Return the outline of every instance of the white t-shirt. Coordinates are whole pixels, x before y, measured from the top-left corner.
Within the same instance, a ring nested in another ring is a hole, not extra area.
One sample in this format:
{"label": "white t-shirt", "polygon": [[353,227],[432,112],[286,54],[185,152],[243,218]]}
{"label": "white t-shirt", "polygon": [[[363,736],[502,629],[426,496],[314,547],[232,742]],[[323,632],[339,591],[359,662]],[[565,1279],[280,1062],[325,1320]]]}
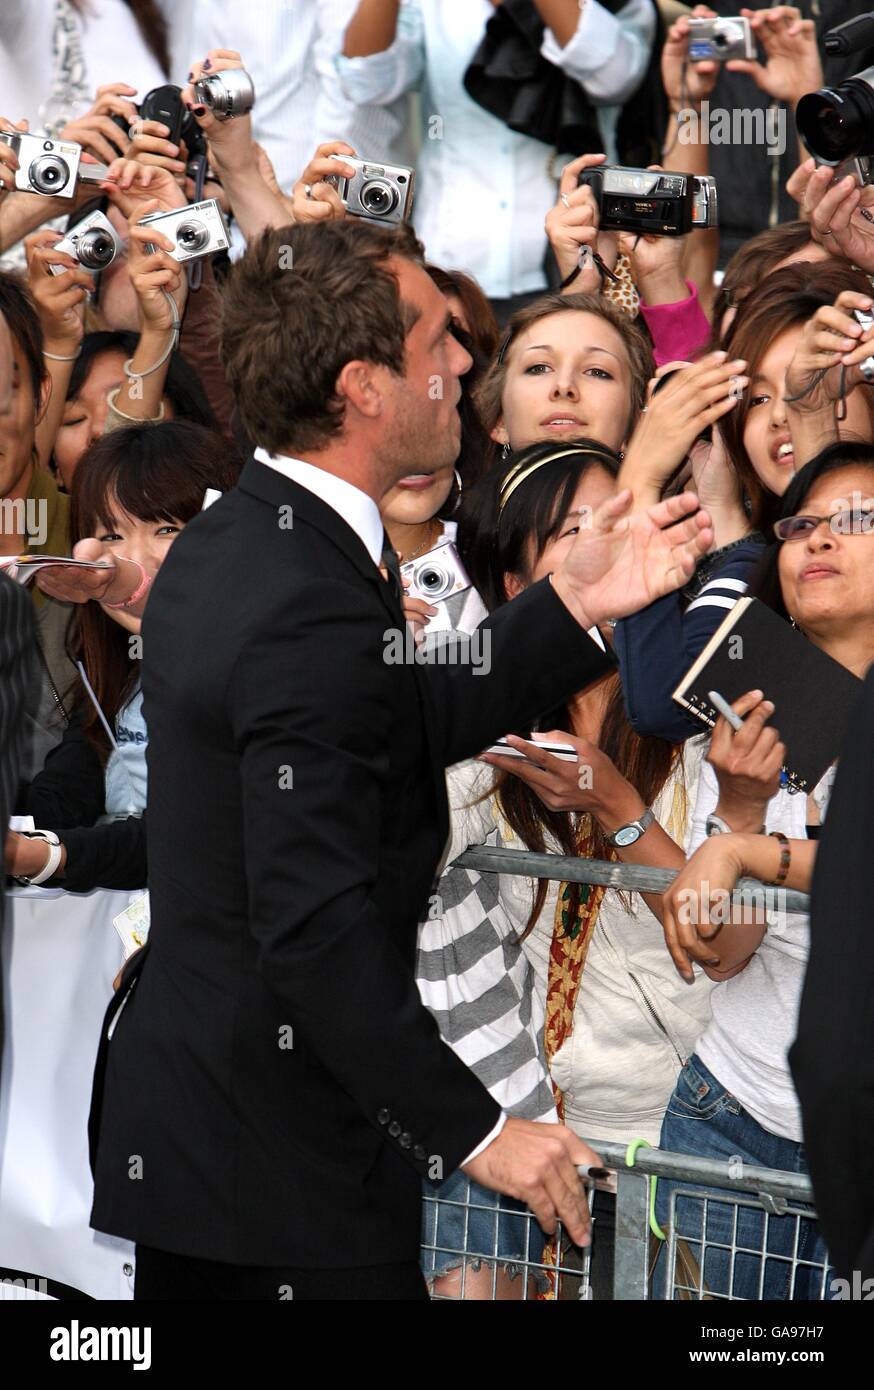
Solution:
{"label": "white t-shirt", "polygon": [[[805,913],[776,913],[758,949],[742,972],[718,984],[711,995],[712,1020],[694,1049],[711,1072],[765,1130],[796,1142],[802,1142],[801,1115],[786,1056],[795,1036],[798,1012],[809,951],[809,919]],[[807,796],[782,789],[768,803],[765,819],[766,831],[781,830],[791,839],[806,839]],[[695,807],[689,853],[706,839],[706,816],[716,809],[719,785],[711,764],[703,762]],[[823,821],[835,770],[830,768],[813,792]]]}

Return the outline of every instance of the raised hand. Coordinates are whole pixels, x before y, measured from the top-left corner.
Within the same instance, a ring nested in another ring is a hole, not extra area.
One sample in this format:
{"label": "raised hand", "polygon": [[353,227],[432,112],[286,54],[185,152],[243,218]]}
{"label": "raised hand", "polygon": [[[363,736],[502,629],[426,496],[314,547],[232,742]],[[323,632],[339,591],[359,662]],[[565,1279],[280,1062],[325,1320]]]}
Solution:
{"label": "raised hand", "polygon": [[193,63],[188,84],[182,89],[182,100],[194,117],[209,142],[211,157],[220,172],[245,169],[253,159],[251,118],[248,114],[225,121],[218,120],[208,108],[199,104],[193,86],[201,77],[213,75],[223,70],[243,68],[245,66],[239,51],[213,48],[204,59]]}
{"label": "raised hand", "polygon": [[135,160],[118,159],[110,166],[105,179],[99,186],[128,219],[153,200],[161,211],[167,211],[186,206],[187,201],[184,193],[168,169],[152,165],[147,166]]}
{"label": "raised hand", "polygon": [[787,400],[788,409],[802,415],[832,407],[842,393],[841,366],[846,367],[842,389],[847,393],[865,380],[859,364],[873,353],[874,327],[864,331],[852,313],[856,308],[870,314],[874,303],[870,297],[853,291],[842,291],[832,306],[821,306],[805,325],[786,373],[786,396],[795,399]]}
{"label": "raised hand", "polygon": [[719,64],[715,62],[688,63],[689,18],[718,18],[716,12],[704,5],[696,5],[690,15],[683,15],[670,27],[662,50],[661,61],[662,79],[672,112],[676,113],[690,103],[696,104],[711,95],[719,75]]}
{"label": "raised hand", "polygon": [[[29,286],[39,315],[46,351],[62,356],[74,355],[80,346],[83,335],[82,309],[88,293],[93,289],[93,277],[70,255],[55,250],[56,243],[62,240],[62,233],[49,229],[43,229],[26,238],[25,245]],[[54,276],[48,268],[53,265],[65,266],[64,274]]]}
{"label": "raised hand", "polygon": [[745,372],[747,364],[743,359],[729,360],[727,352],[720,350],[705,357],[699,362],[676,371],[672,380],[652,396],[633,433],[623,461],[620,477],[621,483],[632,488],[639,506],[656,503],[664,485],[686,457],[701,434],[736,406],[748,382]]}
{"label": "raised hand", "polygon": [[[610,269],[614,268],[618,255],[617,241],[614,233],[600,233],[600,214],[594,194],[587,185],[579,186],[579,175],[583,170],[599,166],[606,157],[601,154],[584,154],[567,164],[562,171],[558,201],[546,215],[545,228],[563,281],[578,264],[581,250],[586,247],[599,254]],[[601,286],[599,270],[591,260],[569,288],[573,293],[599,293]]]}
{"label": "raised hand", "polygon": [[740,14],[750,20],[754,34],[764,49],[767,62],[763,65],[757,61],[733,60],[726,63],[726,70],[750,74],[759,88],[774,99],[795,106],[802,96],[821,87],[824,80],[814,21],[805,19],[797,7],[781,5],[765,10],[741,9]]}
{"label": "raised hand", "polygon": [[[173,242],[155,227],[140,225],[141,218],[160,209],[155,199],[143,204],[129,219],[129,275],[138,300],[141,331],[169,332],[182,317],[188,286],[187,278],[182,265],[169,254],[174,248]],[[174,299],[178,313],[173,314],[164,292]]]}
{"label": "raised hand", "polygon": [[352,177],[355,172],[353,167],[330,157],[335,154],[355,156],[356,152],[348,143],[339,140],[321,144],[294,186],[292,206],[293,222],[306,222],[340,220],[347,215],[337,189],[325,181],[329,177]]}
{"label": "raised hand", "polygon": [[816,240],[832,255],[843,256],[870,275],[874,269],[874,213],[870,210],[874,197],[874,188],[861,188],[853,174],[835,181],[833,167],[821,166],[810,174],[803,194],[802,213],[807,213],[810,222],[812,239]]}
{"label": "raised hand", "polygon": [[62,130],[59,138],[79,143],[99,161],[109,164],[121,156],[127,155],[130,142],[129,134],[111,119],[113,115],[121,116],[128,126],[137,118],[136,108],[128,98],[136,95],[136,89],[125,83],[116,83],[100,86],[94,104],[83,116],[74,118]]}
{"label": "raised hand", "polygon": [[[15,175],[20,166],[18,158],[9,145],[4,142],[0,141],[0,198],[15,190]],[[22,132],[27,132],[29,124],[25,118],[15,123],[0,115],[0,130],[7,133]]]}
{"label": "raised hand", "polygon": [[682,585],[691,575],[698,560],[714,542],[709,514],[700,509],[696,495],[688,492],[632,514],[632,492],[627,488],[603,504],[593,515],[590,526],[580,529],[559,571],[552,576],[553,587],[584,629],[634,613]]}

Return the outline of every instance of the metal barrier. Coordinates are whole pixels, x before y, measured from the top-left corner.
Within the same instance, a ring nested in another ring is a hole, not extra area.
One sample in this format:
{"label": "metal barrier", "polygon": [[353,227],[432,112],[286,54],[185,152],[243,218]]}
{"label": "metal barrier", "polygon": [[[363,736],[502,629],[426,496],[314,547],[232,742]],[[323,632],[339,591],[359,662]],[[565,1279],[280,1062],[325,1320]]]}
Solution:
{"label": "metal barrier", "polygon": [[[810,1180],[796,1174],[752,1166],[735,1159],[726,1162],[647,1148],[637,1151],[633,1168],[626,1165],[626,1146],[595,1139],[587,1140],[617,1177],[612,1292],[600,1294],[618,1300],[674,1299],[727,1301],[792,1299],[819,1302],[829,1298],[830,1270],[826,1262],[804,1254],[817,1237]],[[463,1191],[447,1198],[429,1192],[424,1199],[422,1255],[433,1299],[527,1300],[532,1299],[589,1300],[595,1297],[591,1279],[592,1257],[598,1250],[598,1217],[593,1218],[592,1245],[580,1251],[559,1228],[553,1261],[543,1257],[544,1238],[533,1214],[499,1197],[472,1196],[468,1182]],[[666,1240],[659,1242],[650,1225],[651,1179],[670,1180]]]}
{"label": "metal barrier", "polygon": [[[787,1299],[824,1300],[828,1297],[828,1263],[805,1255],[817,1236],[810,1181],[797,1174],[751,1166],[736,1159],[726,1162],[646,1148],[638,1151],[633,1168],[626,1165],[626,1147],[594,1138],[590,1144],[617,1176],[612,1297],[617,1300],[676,1299],[690,1300]],[[593,1218],[592,1246],[580,1251],[559,1229],[550,1258],[543,1258],[544,1239],[533,1214],[479,1188],[475,1198],[468,1182],[447,1197],[429,1192],[424,1196],[422,1257],[433,1299],[592,1299],[591,1262],[598,1243],[597,1216]],[[677,874],[674,870],[502,848],[478,847],[467,850],[453,862],[471,870],[598,884],[630,891],[664,893]],[[732,896],[736,906],[752,903],[777,911],[809,912],[809,895],[741,878]],[[651,1229],[651,1180],[670,1181],[663,1242]]]}
{"label": "metal barrier", "polygon": [[[597,884],[624,890],[663,894],[668,888],[679,871],[646,866],[503,848],[482,847],[468,849],[453,862],[458,866],[486,873],[522,874],[529,877]],[[797,891],[774,887],[749,878],[738,879],[732,901],[740,907],[751,900],[773,910],[809,913],[809,895]]]}

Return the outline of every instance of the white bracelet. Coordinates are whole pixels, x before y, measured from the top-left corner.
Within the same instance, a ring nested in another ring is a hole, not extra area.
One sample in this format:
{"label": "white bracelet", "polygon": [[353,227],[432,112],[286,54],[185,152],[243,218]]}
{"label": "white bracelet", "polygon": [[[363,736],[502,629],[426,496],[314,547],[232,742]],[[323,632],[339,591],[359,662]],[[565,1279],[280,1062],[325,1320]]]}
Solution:
{"label": "white bracelet", "polygon": [[76,353],[70,356],[64,356],[56,354],[43,350],[42,354],[46,359],[62,362],[67,362],[76,361],[81,354],[81,346]]}
{"label": "white bracelet", "polygon": [[131,417],[118,407],[117,402],[121,387],[117,387],[110,390],[107,394],[107,401],[110,408],[120,418],[140,425],[161,423],[164,419],[165,413],[163,399],[159,404],[159,414],[155,417]]}
{"label": "white bracelet", "polygon": [[32,876],[16,876],[16,881],[26,886],[39,886],[54,875],[60,865],[63,849],[58,837],[53,831],[38,831],[29,833],[26,838],[43,840],[49,847],[48,859],[42,869],[36,874]]}

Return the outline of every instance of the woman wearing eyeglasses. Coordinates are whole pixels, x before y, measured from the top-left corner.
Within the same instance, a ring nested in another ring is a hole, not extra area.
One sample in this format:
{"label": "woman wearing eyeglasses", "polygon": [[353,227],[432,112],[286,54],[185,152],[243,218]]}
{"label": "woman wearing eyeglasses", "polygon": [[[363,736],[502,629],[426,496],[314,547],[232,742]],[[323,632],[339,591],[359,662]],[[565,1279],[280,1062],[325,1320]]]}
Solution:
{"label": "woman wearing eyeglasses", "polygon": [[[683,978],[695,979],[698,967],[719,983],[711,996],[712,1018],[679,1078],[661,1130],[661,1148],[806,1174],[807,1170],[799,1108],[786,1055],[794,1036],[809,947],[807,915],[795,913],[750,913],[717,931],[706,909],[743,874],[806,891],[834,776],[832,767],[807,797],[779,786],[785,751],[770,717],[781,719],[763,692],[750,692],[733,705],[746,722],[735,734],[721,718],[714,729],[708,761],[702,765],[690,846],[700,846],[665,896],[664,930],[669,949]],[[874,659],[874,445],[847,442],[825,449],[790,482],[753,592],[827,654],[862,679]],[[732,1206],[710,1202],[701,1276],[710,1293],[757,1299],[817,1299],[828,1293],[824,1245],[812,1220],[800,1222],[797,1256],[803,1263],[793,1270],[794,1217],[765,1217],[761,1211],[740,1207],[734,1232]],[[701,1232],[704,1217],[701,1198],[679,1198],[673,1219],[679,1233]],[[668,1221],[671,1184],[659,1183],[658,1220]],[[727,1246],[742,1247],[731,1270]]]}

